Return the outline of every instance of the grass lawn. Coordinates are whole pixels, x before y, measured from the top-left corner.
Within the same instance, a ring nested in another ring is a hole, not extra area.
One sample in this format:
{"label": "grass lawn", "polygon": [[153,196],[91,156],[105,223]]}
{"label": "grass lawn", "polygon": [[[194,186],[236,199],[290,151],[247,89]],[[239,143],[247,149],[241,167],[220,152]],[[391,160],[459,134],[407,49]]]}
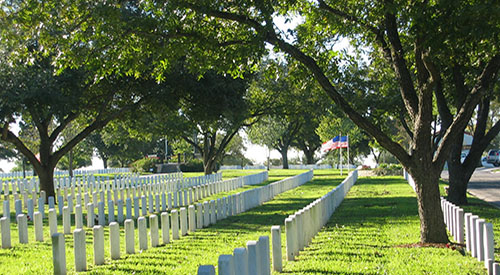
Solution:
{"label": "grass lawn", "polygon": [[[484,274],[483,264],[470,256],[465,257],[456,250],[441,248],[404,248],[400,246],[419,242],[419,224],[415,195],[407,183],[400,177],[377,177],[359,179],[323,230],[312,240],[312,244],[303,251],[295,262],[284,262],[284,273],[289,274]],[[329,191],[339,184],[345,176],[340,176],[338,170],[316,170],[313,181],[283,193],[263,205],[224,220],[163,246],[138,252],[138,239],[136,231],[136,255],[124,255],[124,233],[121,227],[121,245],[122,259],[114,261],[110,261],[108,228],[105,228],[105,249],[106,265],[93,267],[92,260],[93,255],[91,230],[87,230],[87,274],[195,274],[198,266],[204,264],[217,265],[218,256],[222,254],[231,254],[235,247],[242,247],[250,240],[255,240],[262,235],[270,235],[270,229],[272,225],[283,225],[285,218]],[[45,242],[35,243],[32,225],[29,232],[30,243],[26,245],[18,244],[16,226],[11,226],[13,249],[0,249],[0,274],[52,274],[52,255],[47,223],[45,225]],[[466,211],[470,211],[493,223],[496,236],[495,241],[499,245],[500,227],[500,210],[491,207],[472,197],[470,208],[465,207]],[[66,252],[68,272],[74,275],[73,239],[72,235],[66,235]],[[264,184],[301,173],[306,170],[270,170],[269,181]],[[229,171],[222,172],[225,179],[238,174],[239,170]],[[285,232],[282,226],[282,253],[285,258]],[[228,194],[220,194],[208,199],[212,199]],[[240,170],[244,176],[249,170]]]}
{"label": "grass lawn", "polygon": [[[293,274],[484,274],[483,263],[471,257],[462,255],[459,251],[446,248],[404,248],[400,246],[419,242],[419,222],[415,194],[409,185],[400,177],[360,178],[348,194],[345,200],[335,212],[325,228],[314,238],[311,245],[300,254],[297,261],[286,263],[284,269],[284,273]],[[471,206],[474,212],[482,216],[475,206]],[[496,211],[497,218],[500,212]]]}
{"label": "grass lawn", "polygon": [[[109,255],[109,234],[107,226],[105,230],[105,243],[106,265],[97,267],[92,265],[93,252],[91,231],[87,229],[87,262],[90,274],[129,274],[134,273],[157,274],[195,274],[198,266],[202,264],[216,264],[219,254],[231,253],[234,248],[245,245],[246,241],[256,239],[259,235],[269,234],[271,225],[282,224],[286,216],[305,206],[316,198],[326,193],[342,181],[342,177],[336,172],[319,172],[315,175],[315,179],[311,182],[277,196],[275,200],[268,202],[261,206],[236,216],[220,221],[216,224],[161,247],[151,249],[142,252],[138,251],[138,237],[136,232],[136,255],[124,255],[124,233],[122,228],[121,246],[122,260],[111,261]],[[29,230],[30,243],[25,245],[18,244],[16,226],[12,225],[12,233],[13,249],[0,249],[0,274],[38,274],[51,273],[52,267],[52,258],[51,245],[48,239],[48,225],[45,226],[45,243],[34,243],[34,233],[31,225]],[[69,273],[74,273],[73,241],[72,235],[66,235],[66,249],[67,265]],[[270,173],[269,182],[274,181],[305,172],[307,170],[272,170]]]}

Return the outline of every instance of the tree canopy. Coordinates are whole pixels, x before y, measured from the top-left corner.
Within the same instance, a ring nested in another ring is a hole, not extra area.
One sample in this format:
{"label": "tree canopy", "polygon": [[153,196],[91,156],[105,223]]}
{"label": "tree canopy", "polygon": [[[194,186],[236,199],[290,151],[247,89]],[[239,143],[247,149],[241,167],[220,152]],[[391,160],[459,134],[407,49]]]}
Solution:
{"label": "tree canopy", "polygon": [[[213,69],[239,75],[248,70],[253,70],[269,45],[302,64],[330,98],[356,125],[375,138],[379,144],[393,154],[415,179],[418,202],[422,242],[448,242],[439,203],[438,178],[453,143],[463,132],[475,109],[495,81],[500,66],[498,2],[468,1],[457,2],[450,0],[420,2],[406,1],[361,2],[357,1],[247,1],[176,0],[172,1],[111,2],[107,1],[78,2],[70,1],[8,1],[1,10],[4,24],[15,22],[19,26],[10,42],[34,38],[40,43],[39,52],[43,53],[47,49],[58,49],[56,65],[71,68],[87,63],[99,75],[152,75],[158,80],[163,80],[173,61],[183,57],[191,70]],[[388,94],[378,90],[342,91],[342,86],[349,82],[339,69],[347,59],[355,59],[361,65],[364,56],[347,57],[337,52],[333,46],[342,38],[351,39],[353,47],[364,52],[367,59],[366,66],[374,80],[382,81],[385,76],[393,75],[397,89],[398,110],[412,140],[407,148],[395,141],[375,119],[376,110],[372,108],[361,109],[350,99],[369,96],[384,97]],[[282,30],[273,23],[276,15],[289,19],[300,16],[298,26],[290,30]],[[18,56],[34,56],[30,53],[16,48],[11,52]],[[437,139],[432,135],[438,122],[442,129]],[[3,27],[2,32],[12,36],[12,29]]]}

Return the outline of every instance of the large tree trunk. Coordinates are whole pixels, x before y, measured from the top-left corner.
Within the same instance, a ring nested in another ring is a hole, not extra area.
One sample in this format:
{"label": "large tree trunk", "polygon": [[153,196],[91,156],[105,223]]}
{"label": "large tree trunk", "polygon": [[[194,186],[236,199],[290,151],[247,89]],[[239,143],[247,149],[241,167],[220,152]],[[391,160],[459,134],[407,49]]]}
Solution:
{"label": "large tree trunk", "polygon": [[216,163],[215,159],[210,158],[205,161],[204,162],[204,174],[207,175],[212,174],[214,172]]}
{"label": "large tree trunk", "polygon": [[[40,189],[45,191],[46,193],[47,198],[52,196],[56,198],[55,194],[53,177],[54,173],[55,166],[51,166],[43,165],[42,163],[41,168],[43,169],[36,169],[36,172],[38,175],[40,183]],[[45,202],[48,203],[48,198]]]}
{"label": "large tree trunk", "polygon": [[463,166],[461,162],[461,155],[463,139],[463,134],[451,147],[450,155],[449,155],[447,163],[448,165],[449,179],[448,200],[453,203],[458,205],[462,205],[467,203],[467,197],[466,197],[468,181],[469,181],[470,177],[466,177],[467,171],[465,171]]}
{"label": "large tree trunk", "polygon": [[438,184],[439,180],[440,172],[432,169],[432,165],[416,164],[410,170],[409,172],[415,182],[417,195],[418,209],[420,220],[420,238],[422,243],[448,243],[448,238],[444,223],[444,217],[441,208],[439,188]]}
{"label": "large tree trunk", "polygon": [[289,169],[288,158],[287,154],[288,152],[288,148],[283,148],[285,149],[280,150],[280,152],[282,156],[282,161],[283,169]]}
{"label": "large tree trunk", "polygon": [[107,169],[108,167],[108,163],[107,165],[108,159],[106,157],[102,157],[103,165],[104,169]]}
{"label": "large tree trunk", "polygon": [[69,152],[68,159],[68,163],[69,177],[73,178],[73,156],[72,149],[70,149]]}
{"label": "large tree trunk", "polygon": [[305,149],[303,150],[304,154],[304,155],[306,159],[306,164],[312,164],[316,163],[314,161],[314,152],[316,152],[311,150]]}

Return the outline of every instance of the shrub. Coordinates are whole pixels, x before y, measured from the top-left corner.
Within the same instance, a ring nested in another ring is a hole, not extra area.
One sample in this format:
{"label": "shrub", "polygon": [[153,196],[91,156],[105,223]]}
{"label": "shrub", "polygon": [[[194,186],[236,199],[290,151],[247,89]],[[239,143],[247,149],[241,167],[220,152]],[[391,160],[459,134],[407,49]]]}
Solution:
{"label": "shrub", "polygon": [[192,159],[187,162],[180,165],[180,168],[182,172],[204,172],[204,170],[203,161],[199,159]]}
{"label": "shrub", "polygon": [[377,167],[373,169],[373,172],[378,176],[398,175],[402,175],[402,166],[399,164],[390,164],[382,163]]}
{"label": "shrub", "polygon": [[138,173],[145,172],[156,172],[157,168],[156,169],[156,165],[158,161],[157,159],[149,158],[143,158],[134,162],[130,165],[133,173],[134,172]]}

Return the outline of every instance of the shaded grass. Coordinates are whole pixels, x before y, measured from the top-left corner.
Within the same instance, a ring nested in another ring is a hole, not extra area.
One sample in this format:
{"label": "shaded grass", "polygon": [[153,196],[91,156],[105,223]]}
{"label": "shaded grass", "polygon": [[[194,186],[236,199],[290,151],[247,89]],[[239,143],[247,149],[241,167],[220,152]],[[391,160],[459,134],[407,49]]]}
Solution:
{"label": "shaded grass", "polygon": [[[92,266],[92,259],[93,255],[91,230],[84,228],[87,232],[87,263],[89,270],[88,274],[130,274],[134,273],[147,274],[196,274],[197,266],[203,264],[217,264],[218,255],[231,253],[234,248],[244,246],[248,240],[255,240],[262,235],[269,235],[271,226],[277,224],[283,224],[285,218],[327,192],[340,183],[342,178],[335,173],[321,172],[311,182],[279,195],[273,200],[239,215],[220,221],[216,224],[191,234],[164,246],[143,251],[138,251],[138,237],[136,231],[136,255],[122,255],[122,259],[115,261],[110,261],[109,250],[109,232],[106,226],[105,231],[105,248],[106,266]],[[17,243],[17,228],[13,224],[12,229],[13,249],[0,249],[0,274],[44,274],[52,272],[52,258],[50,240],[48,242],[48,226],[44,227],[45,232],[44,236],[46,241],[42,243],[33,243],[34,233],[31,225],[29,234],[31,243],[23,245]],[[73,240],[72,235],[66,235],[66,247],[67,265],[69,273],[74,273]],[[275,181],[281,179],[285,176],[289,176],[304,172],[305,170],[288,171],[284,172],[278,170],[270,172],[270,181]],[[124,232],[121,228],[121,252],[124,253]],[[58,227],[62,232],[62,226]]]}
{"label": "shaded grass", "polygon": [[484,274],[483,264],[471,257],[465,257],[456,250],[444,248],[403,248],[398,246],[419,242],[420,236],[416,199],[412,189],[401,177],[385,177],[381,178],[362,178],[354,185],[344,201],[336,211],[325,227],[313,240],[310,246],[305,249],[298,257],[297,261],[285,263],[284,273],[293,274]]}

